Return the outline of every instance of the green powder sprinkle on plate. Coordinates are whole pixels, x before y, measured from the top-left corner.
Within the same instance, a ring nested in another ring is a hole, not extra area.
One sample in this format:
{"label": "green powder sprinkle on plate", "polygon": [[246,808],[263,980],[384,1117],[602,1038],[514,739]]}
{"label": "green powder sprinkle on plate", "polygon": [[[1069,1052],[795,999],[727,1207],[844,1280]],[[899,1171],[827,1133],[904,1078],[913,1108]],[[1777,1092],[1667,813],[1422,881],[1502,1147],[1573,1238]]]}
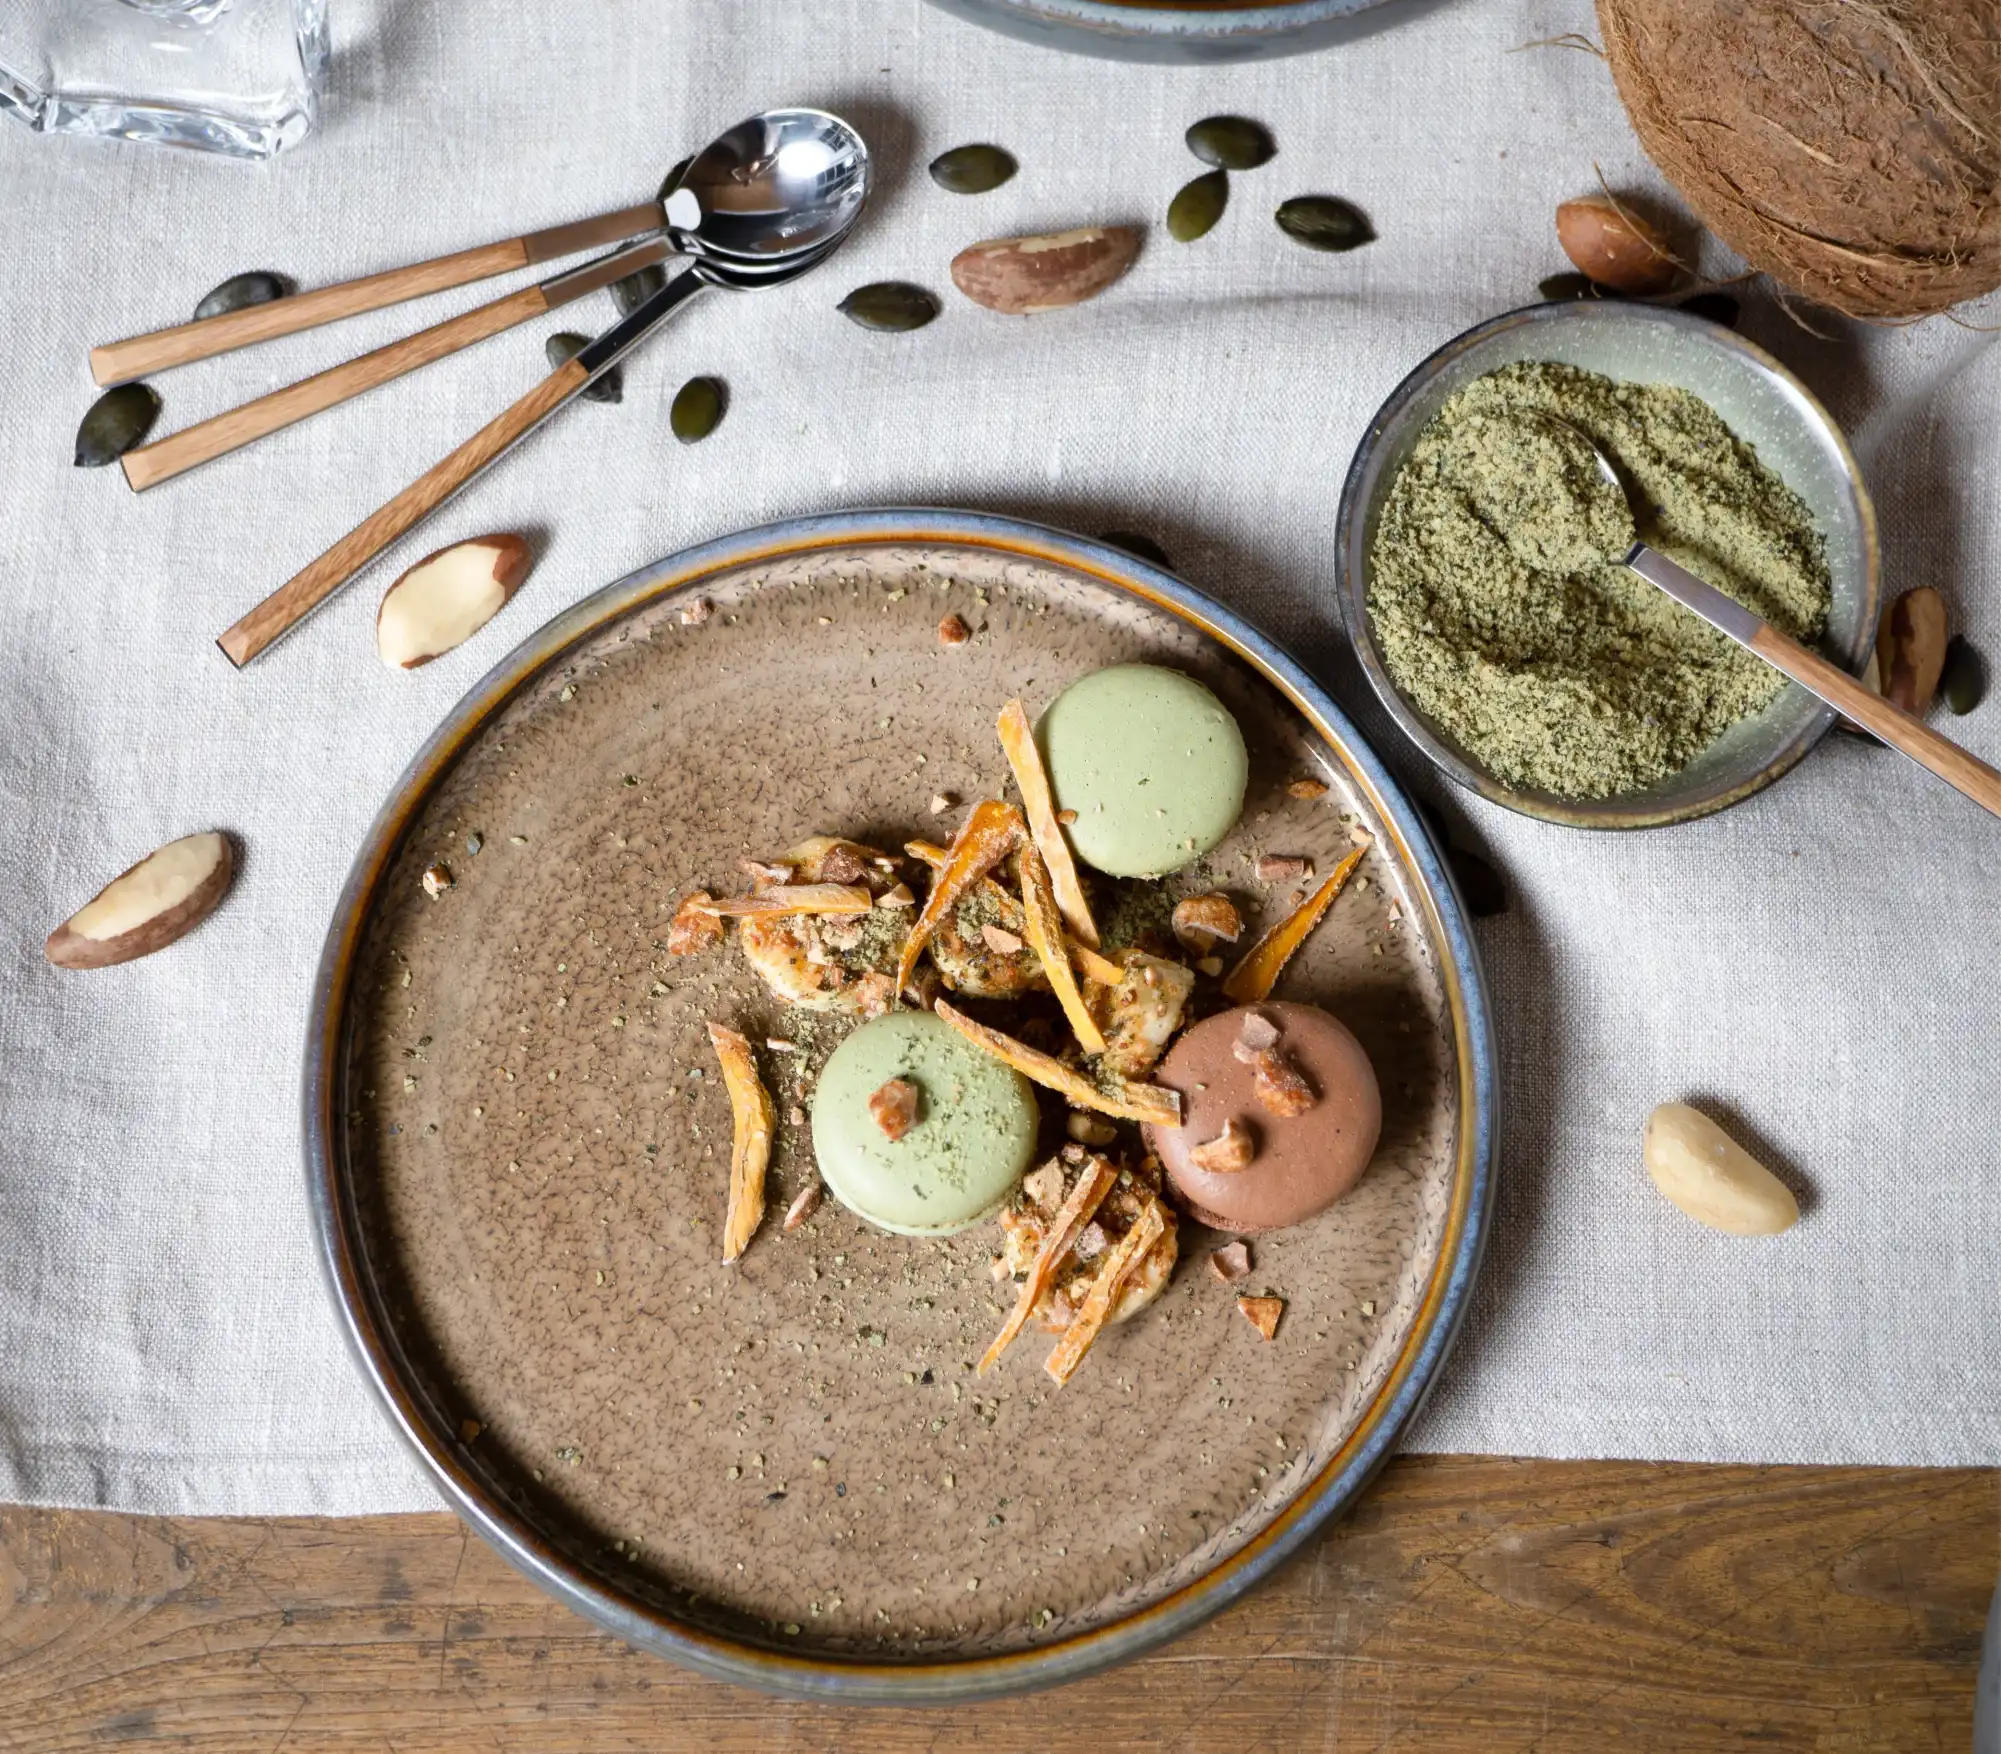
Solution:
{"label": "green powder sprinkle on plate", "polygon": [[1482,767],[1505,783],[1571,797],[1604,797],[1641,790],[1677,773],[1733,724],[1764,709],[1784,686],[1780,675],[1616,562],[1634,539],[1632,512],[1596,473],[1587,448],[1550,416],[1580,431],[1614,460],[1639,510],[1638,536],[1793,636],[1811,643],[1825,628],[1832,591],[1822,542],[1806,505],[1699,397],[1671,385],[1622,383],[1564,364],[1533,362],[1502,367],[1457,392],[1426,427],[1391,487],[1371,549],[1368,603],[1374,636],[1399,690]]}

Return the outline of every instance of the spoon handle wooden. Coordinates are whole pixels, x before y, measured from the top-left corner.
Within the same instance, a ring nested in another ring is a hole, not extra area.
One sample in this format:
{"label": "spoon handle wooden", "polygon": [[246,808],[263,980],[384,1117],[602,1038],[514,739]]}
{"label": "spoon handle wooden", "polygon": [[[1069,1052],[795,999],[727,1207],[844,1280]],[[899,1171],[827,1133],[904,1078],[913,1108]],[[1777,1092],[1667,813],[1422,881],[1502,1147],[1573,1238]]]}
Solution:
{"label": "spoon handle wooden", "polygon": [[1823,657],[1763,623],[1748,645],[1769,663],[1997,816],[2001,816],[2001,772],[1869,689]]}
{"label": "spoon handle wooden", "polygon": [[664,237],[623,249],[606,258],[525,288],[126,453],[119,462],[130,487],[141,491],[526,321],[664,259],[671,249]]}
{"label": "spoon handle wooden", "polygon": [[1996,815],[2001,817],[2001,773],[1857,681],[1836,665],[1777,630],[1741,604],[1642,542],[1626,555],[1624,564],[1804,687]]}
{"label": "spoon handle wooden", "polygon": [[581,360],[572,359],[417,479],[230,627],[216,643],[239,669],[278,640],[381,551],[429,515],[463,485],[585,386],[591,374]]}
{"label": "spoon handle wooden", "polygon": [[89,357],[93,377],[101,386],[118,383],[594,247],[627,239],[665,225],[664,210],[658,200],[465,251],[93,348]]}

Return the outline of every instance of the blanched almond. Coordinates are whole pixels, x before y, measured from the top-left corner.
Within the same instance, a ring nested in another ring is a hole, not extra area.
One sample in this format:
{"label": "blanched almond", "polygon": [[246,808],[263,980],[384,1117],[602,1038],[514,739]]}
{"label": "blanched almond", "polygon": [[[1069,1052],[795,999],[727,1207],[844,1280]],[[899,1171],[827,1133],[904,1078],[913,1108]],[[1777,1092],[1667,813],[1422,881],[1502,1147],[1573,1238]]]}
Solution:
{"label": "blanched almond", "polygon": [[1799,1218],[1797,1200],[1788,1188],[1709,1117],[1683,1103],[1667,1103],[1653,1110],[1643,1135],[1643,1161],[1655,1185],[1677,1207],[1700,1222],[1733,1235],[1773,1235],[1790,1228]]}
{"label": "blanched almond", "polygon": [[527,576],[531,565],[527,542],[516,534],[496,534],[462,542],[434,552],[411,567],[389,586],[378,609],[376,633],[379,656],[391,667],[414,669],[455,648],[484,626],[507,602]]}
{"label": "blanched almond", "polygon": [[1135,228],[1089,226],[1061,232],[991,240],[969,247],[954,258],[950,268],[955,285],[972,301],[1005,314],[1028,314],[1071,306],[1095,296],[1125,274],[1139,253],[1142,234]]}
{"label": "blanched almond", "polygon": [[233,851],[226,836],[212,831],[184,837],[159,848],[107,884],[97,896],[47,937],[44,956],[55,966],[73,969],[99,968],[131,961],[166,947],[190,931],[214,910],[233,881]]}
{"label": "blanched almond", "polygon": [[1225,1121],[1218,1137],[1190,1149],[1189,1161],[1195,1168],[1210,1173],[1237,1173],[1249,1167],[1256,1154],[1256,1141],[1242,1119],[1231,1117]]}

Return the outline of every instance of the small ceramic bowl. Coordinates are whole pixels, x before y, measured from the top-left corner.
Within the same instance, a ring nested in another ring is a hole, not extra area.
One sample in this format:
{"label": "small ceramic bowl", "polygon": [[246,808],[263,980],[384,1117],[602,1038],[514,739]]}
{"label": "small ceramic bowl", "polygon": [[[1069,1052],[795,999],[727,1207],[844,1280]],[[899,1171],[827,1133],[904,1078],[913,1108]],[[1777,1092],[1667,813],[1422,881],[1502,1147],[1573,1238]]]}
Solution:
{"label": "small ceramic bowl", "polygon": [[1173,63],[1210,63],[1281,56],[1330,45],[1358,32],[1356,16],[1384,4],[1382,0],[1144,0],[932,0],[941,9],[1022,40],[1113,59]]}
{"label": "small ceramic bowl", "polygon": [[1502,315],[1470,329],[1422,361],[1392,393],[1367,426],[1344,485],[1338,528],[1340,610],[1359,661],[1387,711],[1416,746],[1458,784],[1521,813],[1572,826],[1605,829],[1661,826],[1709,814],[1754,794],[1794,766],[1834,722],[1834,711],[1792,683],[1762,712],[1730,729],[1687,767],[1651,788],[1600,799],[1577,799],[1511,786],[1488,772],[1399,692],[1376,645],[1367,606],[1370,549],[1388,490],[1423,429],[1451,395],[1480,376],[1518,361],[1558,361],[1626,381],[1674,383],[1702,398],[1804,499],[1825,541],[1833,594],[1824,651],[1858,670],[1873,641],[1878,616],[1879,560],[1874,509],[1852,453],[1831,416],[1793,374],[1763,350],[1720,325],[1672,309],[1608,300],[1537,305]]}

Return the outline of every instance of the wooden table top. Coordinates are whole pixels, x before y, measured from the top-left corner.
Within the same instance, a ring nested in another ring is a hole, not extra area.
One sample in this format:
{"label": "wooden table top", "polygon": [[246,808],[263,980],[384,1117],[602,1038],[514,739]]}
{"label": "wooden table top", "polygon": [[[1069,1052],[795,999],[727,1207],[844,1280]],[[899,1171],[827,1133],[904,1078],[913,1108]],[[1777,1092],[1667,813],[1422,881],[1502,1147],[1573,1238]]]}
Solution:
{"label": "wooden table top", "polygon": [[1266,1587],[1194,1634],[1131,1666],[1053,1693],[945,1714],[800,1706],[699,1680],[597,1631],[538,1593],[446,1514],[350,1519],[188,1519],[0,1508],[0,1749],[345,1750],[763,1750],[1170,1749],[1212,1754],[1421,1750],[1426,1754],[1647,1750],[1965,1749],[1985,1611],[2001,1565],[2001,1471],[1822,1469],[1401,1458],[1352,1515]]}

